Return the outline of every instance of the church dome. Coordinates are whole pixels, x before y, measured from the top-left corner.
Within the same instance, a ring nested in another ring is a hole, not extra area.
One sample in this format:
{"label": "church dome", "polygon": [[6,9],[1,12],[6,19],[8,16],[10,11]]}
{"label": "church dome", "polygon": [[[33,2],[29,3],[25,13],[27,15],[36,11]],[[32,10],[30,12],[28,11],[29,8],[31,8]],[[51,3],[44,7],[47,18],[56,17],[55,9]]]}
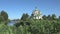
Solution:
{"label": "church dome", "polygon": [[41,19],[42,18],[41,13],[36,7],[35,9],[32,13],[33,18],[36,19]]}
{"label": "church dome", "polygon": [[31,13],[34,15],[36,15],[41,14],[39,10],[37,8]]}
{"label": "church dome", "polygon": [[35,9],[33,12],[33,14],[38,14],[39,12],[40,11]]}

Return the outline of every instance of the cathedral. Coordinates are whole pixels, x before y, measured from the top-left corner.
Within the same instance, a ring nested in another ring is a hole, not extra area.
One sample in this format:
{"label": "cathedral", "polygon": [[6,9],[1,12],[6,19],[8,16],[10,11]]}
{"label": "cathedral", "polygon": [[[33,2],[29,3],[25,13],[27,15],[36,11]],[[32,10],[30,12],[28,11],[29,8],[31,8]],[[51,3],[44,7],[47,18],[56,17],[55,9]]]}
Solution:
{"label": "cathedral", "polygon": [[35,9],[32,13],[32,15],[31,15],[33,19],[42,19],[42,15],[40,11],[36,8]]}

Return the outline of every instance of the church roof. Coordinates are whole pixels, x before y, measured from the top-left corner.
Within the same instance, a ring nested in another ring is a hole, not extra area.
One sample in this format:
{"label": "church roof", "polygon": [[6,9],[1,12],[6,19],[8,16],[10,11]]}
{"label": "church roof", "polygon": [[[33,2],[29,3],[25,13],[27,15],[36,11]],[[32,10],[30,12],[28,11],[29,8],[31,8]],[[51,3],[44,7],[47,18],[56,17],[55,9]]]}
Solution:
{"label": "church roof", "polygon": [[40,12],[36,7],[32,14],[40,14]]}

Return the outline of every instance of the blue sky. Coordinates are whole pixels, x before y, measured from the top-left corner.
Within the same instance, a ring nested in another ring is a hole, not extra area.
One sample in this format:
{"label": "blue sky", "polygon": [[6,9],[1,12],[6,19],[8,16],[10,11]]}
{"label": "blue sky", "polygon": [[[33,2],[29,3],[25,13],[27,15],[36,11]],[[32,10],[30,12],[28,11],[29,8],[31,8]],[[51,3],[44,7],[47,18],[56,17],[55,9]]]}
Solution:
{"label": "blue sky", "polygon": [[0,0],[0,11],[4,10],[5,11],[8,13],[9,17],[9,19],[16,19],[21,18],[22,14],[24,13],[28,13],[30,16],[35,8],[36,7],[39,9],[43,16],[44,15],[49,15],[50,13],[50,15],[55,13],[57,16],[60,16],[60,0]]}

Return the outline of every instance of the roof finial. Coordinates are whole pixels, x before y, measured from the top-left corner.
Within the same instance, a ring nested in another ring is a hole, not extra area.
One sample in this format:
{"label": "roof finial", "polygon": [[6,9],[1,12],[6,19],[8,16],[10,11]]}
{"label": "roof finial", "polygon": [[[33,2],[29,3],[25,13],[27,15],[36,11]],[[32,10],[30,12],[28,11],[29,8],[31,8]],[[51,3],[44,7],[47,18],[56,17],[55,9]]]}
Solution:
{"label": "roof finial", "polygon": [[39,10],[38,9],[36,5],[35,10]]}

